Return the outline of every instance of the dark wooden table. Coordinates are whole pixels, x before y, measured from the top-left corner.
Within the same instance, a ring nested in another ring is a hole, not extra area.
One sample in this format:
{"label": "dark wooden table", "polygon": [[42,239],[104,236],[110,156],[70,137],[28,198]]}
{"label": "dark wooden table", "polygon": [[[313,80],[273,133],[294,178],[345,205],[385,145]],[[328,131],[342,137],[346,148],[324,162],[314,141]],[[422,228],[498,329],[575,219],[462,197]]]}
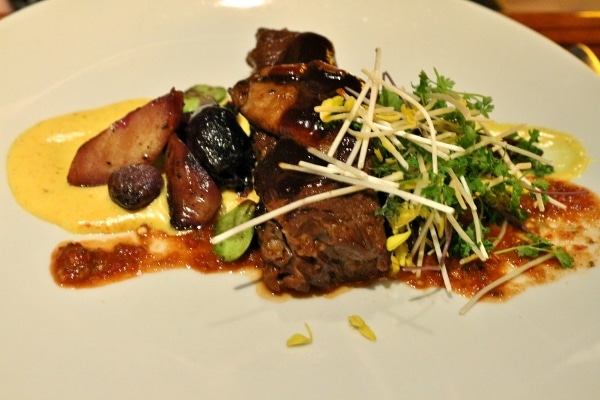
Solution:
{"label": "dark wooden table", "polygon": [[600,55],[600,10],[597,11],[561,12],[513,12],[507,11],[503,13],[513,19],[527,26],[554,41],[567,49],[577,44],[586,44],[596,55]]}

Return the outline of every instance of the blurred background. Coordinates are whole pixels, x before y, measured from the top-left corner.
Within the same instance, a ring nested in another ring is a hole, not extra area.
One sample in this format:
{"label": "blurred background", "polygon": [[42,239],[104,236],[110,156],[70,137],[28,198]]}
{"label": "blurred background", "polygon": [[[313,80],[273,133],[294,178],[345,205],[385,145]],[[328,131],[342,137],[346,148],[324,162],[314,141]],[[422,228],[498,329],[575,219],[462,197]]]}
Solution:
{"label": "blurred background", "polygon": [[[600,0],[464,0],[474,2],[503,14],[527,26],[552,40],[581,58],[600,55]],[[52,0],[0,0],[0,18],[5,17],[34,3]]]}
{"label": "blurred background", "polygon": [[581,43],[587,45],[596,55],[600,54],[600,0],[495,0],[494,5],[498,11],[528,26],[568,49],[577,44]]}

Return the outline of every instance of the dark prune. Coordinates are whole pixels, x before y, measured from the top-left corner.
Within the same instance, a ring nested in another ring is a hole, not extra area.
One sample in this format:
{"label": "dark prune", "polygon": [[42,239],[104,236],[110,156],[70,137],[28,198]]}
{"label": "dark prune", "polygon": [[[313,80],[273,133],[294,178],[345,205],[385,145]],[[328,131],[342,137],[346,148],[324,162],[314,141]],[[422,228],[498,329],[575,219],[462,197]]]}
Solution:
{"label": "dark prune", "polygon": [[240,191],[251,186],[251,174],[254,163],[251,140],[238,123],[235,114],[227,108],[216,105],[202,107],[197,113],[193,115],[186,128],[186,143],[189,150],[222,189],[231,189]]}
{"label": "dark prune", "polygon": [[155,167],[151,165],[141,164],[135,164],[122,167],[116,170],[109,176],[108,183],[108,189],[111,199],[122,208],[132,211],[141,209],[149,205],[152,201],[158,197],[164,185],[164,180],[159,170]]}

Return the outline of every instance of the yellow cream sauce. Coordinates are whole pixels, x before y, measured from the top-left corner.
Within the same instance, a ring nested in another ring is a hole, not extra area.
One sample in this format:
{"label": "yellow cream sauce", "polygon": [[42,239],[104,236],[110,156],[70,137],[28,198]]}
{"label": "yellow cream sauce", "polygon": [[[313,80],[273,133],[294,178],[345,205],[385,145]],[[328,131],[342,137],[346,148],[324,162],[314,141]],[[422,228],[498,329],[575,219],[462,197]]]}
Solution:
{"label": "yellow cream sauce", "polygon": [[[540,131],[539,143],[538,146],[544,151],[543,158],[551,160],[554,168],[553,178],[560,180],[569,181],[581,175],[587,168],[590,161],[587,151],[579,141],[572,135],[547,128],[532,126],[527,126],[519,130],[519,135],[528,139],[528,131],[535,128]],[[515,125],[495,123],[488,127],[493,133],[500,133],[511,128]]]}
{"label": "yellow cream sauce", "polygon": [[121,208],[111,201],[106,185],[94,187],[78,187],[69,185],[66,178],[71,162],[78,148],[86,141],[132,110],[148,102],[145,98],[121,102],[97,109],[78,112],[45,120],[30,128],[16,139],[9,152],[7,162],[8,182],[16,200],[26,210],[42,219],[58,225],[69,231],[76,233],[109,233],[129,231],[137,228],[142,224],[146,224],[153,228],[165,231],[171,230],[165,191],[148,207],[136,212],[130,212]]}
{"label": "yellow cream sauce", "polygon": [[[114,233],[134,230],[143,224],[167,232],[173,232],[169,222],[169,214],[165,191],[147,208],[134,212],[124,210],[111,201],[106,186],[81,188],[68,185],[66,178],[72,160],[79,146],[134,109],[148,102],[147,98],[120,102],[93,110],[81,111],[45,120],[32,127],[19,136],[10,149],[7,162],[8,181],[15,198],[24,209],[42,219],[60,226],[73,233]],[[584,171],[589,162],[585,148],[571,135],[539,127],[541,134],[541,144],[547,158],[553,160],[557,179],[568,180],[577,177]],[[502,130],[509,125],[498,124],[494,129]],[[224,197],[224,203],[235,203],[234,199]]]}

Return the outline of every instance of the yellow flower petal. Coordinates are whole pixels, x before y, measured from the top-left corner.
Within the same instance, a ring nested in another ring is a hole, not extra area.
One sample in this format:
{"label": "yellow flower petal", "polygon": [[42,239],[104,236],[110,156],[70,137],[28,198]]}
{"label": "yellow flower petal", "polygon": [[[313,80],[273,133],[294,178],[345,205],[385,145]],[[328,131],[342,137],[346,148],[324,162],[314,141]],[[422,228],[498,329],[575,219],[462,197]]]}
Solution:
{"label": "yellow flower petal", "polygon": [[392,251],[394,250],[409,239],[412,233],[410,229],[405,232],[393,235],[387,238],[386,243],[386,247],[388,251]]}
{"label": "yellow flower petal", "polygon": [[340,112],[340,109],[344,102],[344,98],[338,95],[324,100],[321,104],[319,115],[321,120],[326,123],[332,120],[333,109],[336,112]]}
{"label": "yellow flower petal", "polygon": [[348,317],[351,326],[357,329],[363,336],[372,341],[376,341],[376,335],[360,316],[354,315]]}
{"label": "yellow flower petal", "polygon": [[298,333],[294,334],[287,340],[286,345],[289,347],[293,347],[297,346],[306,345],[312,343],[313,338],[312,333],[308,325],[305,322],[305,326],[308,333],[308,336]]}
{"label": "yellow flower petal", "polygon": [[409,125],[414,126],[416,125],[416,118],[415,116],[416,112],[414,109],[410,108],[404,104],[401,105],[401,110],[400,110],[406,121]]}

